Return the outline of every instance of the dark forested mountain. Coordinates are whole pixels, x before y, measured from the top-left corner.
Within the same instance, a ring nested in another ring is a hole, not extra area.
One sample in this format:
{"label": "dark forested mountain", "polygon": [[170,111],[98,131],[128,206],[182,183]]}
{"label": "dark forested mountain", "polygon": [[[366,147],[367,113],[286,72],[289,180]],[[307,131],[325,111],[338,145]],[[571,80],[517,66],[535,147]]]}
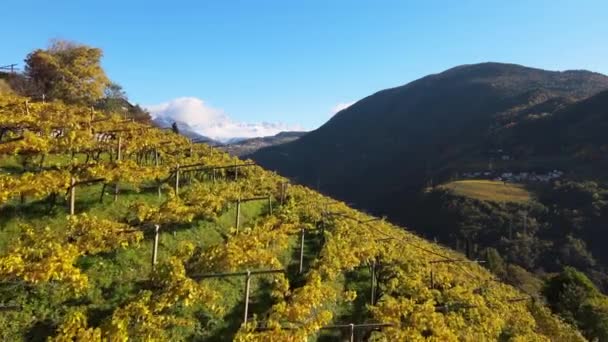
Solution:
{"label": "dark forested mountain", "polygon": [[[457,67],[435,75],[428,76],[403,86],[378,92],[341,111],[322,127],[291,143],[261,149],[251,156],[262,165],[376,214],[387,215],[391,220],[404,224],[429,238],[434,238],[464,252],[471,258],[485,259],[488,267],[503,280],[524,288],[531,294],[543,294],[555,311],[568,321],[579,326],[590,339],[608,337],[608,298],[597,294],[597,288],[608,294],[608,253],[605,249],[608,238],[608,133],[608,76],[586,71],[553,72],[507,64],[486,63]],[[564,283],[583,292],[585,296],[560,294]],[[563,273],[544,284],[542,279],[557,272]],[[572,298],[570,305],[562,303],[559,298]]]}
{"label": "dark forested mountain", "polygon": [[[599,132],[597,123],[606,117],[600,104],[607,96],[605,92],[585,101],[579,102],[608,88],[608,76],[587,71],[547,71],[510,64],[484,63],[456,67],[441,73],[425,77],[400,87],[384,90],[365,98],[336,115],[322,127],[291,143],[262,149],[252,155],[257,162],[305,184],[319,187],[321,191],[377,213],[386,214],[394,220],[406,223],[407,199],[430,183],[444,180],[466,170],[485,169],[493,157],[492,151],[503,151],[513,164],[536,165],[544,160],[545,154],[558,155],[563,152],[574,158],[601,150],[603,145],[592,139],[593,147],[576,144],[589,135],[581,135],[577,131],[585,132],[587,125]],[[564,130],[574,145],[562,146],[561,142]],[[575,114],[588,109],[588,114],[583,118]],[[602,134],[598,133],[597,138],[604,142]],[[556,126],[563,126],[560,131],[552,128]],[[563,169],[563,161],[557,161]]]}
{"label": "dark forested mountain", "polygon": [[493,135],[496,143],[509,150],[523,152],[522,158],[537,155],[561,155],[574,156],[584,160],[598,160],[605,159],[608,155],[608,139],[606,135],[608,128],[608,91],[603,91],[584,100],[572,103],[562,98],[554,99],[546,102],[560,103],[553,108],[537,109],[533,112],[525,112],[518,117],[503,118],[503,126]]}

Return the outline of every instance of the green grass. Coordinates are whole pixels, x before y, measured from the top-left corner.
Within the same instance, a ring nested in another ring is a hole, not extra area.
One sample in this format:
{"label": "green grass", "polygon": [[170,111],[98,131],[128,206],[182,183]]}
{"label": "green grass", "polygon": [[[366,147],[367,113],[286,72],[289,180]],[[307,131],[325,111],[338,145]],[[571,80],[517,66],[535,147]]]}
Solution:
{"label": "green grass", "polygon": [[[94,325],[101,323],[118,307],[133,299],[141,290],[147,287],[151,270],[152,248],[152,235],[146,234],[142,243],[123,249],[79,258],[77,265],[88,276],[90,285],[87,293],[76,302],[55,290],[52,284],[44,284],[36,287],[35,293],[30,293],[24,288],[13,290],[12,298],[27,297],[29,304],[37,306],[25,308],[22,321],[9,328],[15,339],[43,340],[43,336],[55,335],[56,323],[69,308],[86,304],[88,320]],[[52,208],[46,201],[35,201],[28,199],[22,204],[17,198],[0,209],[0,255],[5,253],[11,244],[21,233],[23,224],[60,231],[66,229],[68,216],[66,199],[61,194]],[[187,224],[163,227],[159,241],[159,260],[163,260],[178,252],[182,243],[187,241],[203,249],[222,243],[235,223],[235,207],[231,206],[214,221],[196,220]],[[127,213],[132,203],[143,202],[154,206],[164,202],[165,196],[159,199],[155,188],[135,190],[126,185],[122,186],[118,200],[114,201],[110,187],[100,204],[101,185],[81,186],[77,190],[76,213],[86,213],[102,218],[120,221]],[[221,306],[229,310],[224,317],[199,317],[204,330],[199,332],[199,336],[211,341],[230,340],[240,325],[242,314],[242,298],[244,290],[244,280],[239,278],[212,279],[214,289],[221,294]],[[252,283],[252,303],[252,314],[264,312],[271,304],[268,294],[270,287],[263,277],[256,277]],[[241,208],[241,223],[243,227],[266,214],[267,209],[265,201],[245,202]],[[27,321],[26,312],[38,312],[36,326],[29,326],[25,336],[18,336],[19,332],[23,332],[23,323]],[[0,295],[6,297],[11,288],[0,288]],[[183,331],[182,339],[190,335],[193,331]],[[192,308],[192,314],[197,316],[199,308]],[[291,257],[289,252],[283,258],[286,262]],[[38,296],[45,299],[34,300]]]}
{"label": "green grass", "polygon": [[532,200],[532,195],[522,184],[506,183],[500,181],[482,180],[460,180],[441,185],[443,188],[451,190],[459,195],[485,201],[506,202],[511,202],[522,203]]}
{"label": "green grass", "polygon": [[[142,243],[123,249],[79,258],[77,265],[89,278],[90,285],[86,294],[75,301],[71,297],[56,291],[51,283],[37,286],[33,294],[20,288],[15,291],[14,296],[29,298],[26,310],[9,330],[16,339],[35,340],[42,341],[44,336],[54,335],[57,323],[70,308],[86,305],[89,324],[97,326],[111,315],[115,309],[126,304],[149,286],[149,276],[151,272],[152,234],[146,234]],[[220,306],[226,309],[225,314],[215,317],[201,315],[203,306],[179,309],[189,311],[186,315],[198,317],[200,324],[195,330],[174,331],[172,337],[184,339],[194,336],[206,341],[223,341],[232,340],[242,321],[244,285],[244,278],[205,279],[220,295]],[[66,229],[68,212],[66,198],[62,192],[53,207],[45,200],[26,199],[23,204],[16,198],[0,209],[0,255],[5,252],[22,231],[22,224],[59,230]],[[215,221],[197,220],[187,224],[163,227],[159,241],[159,261],[179,252],[183,242],[189,242],[202,249],[221,244],[234,226],[236,208],[232,204]],[[113,188],[108,187],[102,202],[100,202],[101,184],[77,187],[76,213],[87,213],[96,217],[121,221],[133,203],[142,202],[152,206],[161,204],[167,197],[158,198],[155,187],[136,189],[122,183],[118,200],[113,200]],[[257,315],[261,320],[273,303],[270,293],[272,276],[259,276],[253,278],[250,307],[250,315]],[[295,289],[305,283],[305,275],[297,273],[299,254],[300,238],[298,233],[290,238],[290,247],[278,257],[287,267],[290,282]],[[336,312],[336,320],[341,322],[362,321],[369,315],[365,306],[369,298],[363,294],[355,303],[340,302],[331,308]],[[369,270],[359,269],[336,280],[334,286],[363,293],[369,293]],[[267,211],[266,201],[245,202],[241,208],[241,223],[244,227],[265,215]],[[322,245],[320,235],[310,233],[305,240],[304,269],[313,266]],[[344,331],[321,331],[313,340],[326,341],[338,339]],[[34,326],[27,327],[26,336],[21,336],[28,311],[40,313]],[[0,288],[0,295],[8,296],[9,288]],[[184,190],[189,186],[184,183]]]}
{"label": "green grass", "polygon": [[[149,277],[151,272],[152,234],[146,234],[142,243],[123,249],[79,258],[77,265],[89,278],[90,285],[86,294],[77,300],[57,290],[53,284],[42,284],[30,292],[24,288],[13,289],[0,287],[0,297],[27,298],[28,307],[14,319],[14,325],[8,328],[9,336],[17,340],[44,340],[44,336],[55,335],[56,325],[70,308],[86,306],[89,325],[97,326],[111,315],[116,308],[126,304],[149,286]],[[221,341],[232,340],[242,321],[244,284],[243,278],[206,279],[220,295],[220,306],[226,309],[225,314],[215,317],[202,315],[202,306],[178,309],[188,311],[187,315],[198,317],[200,325],[193,330],[175,331],[173,337],[179,340],[194,336],[207,341]],[[66,229],[68,212],[65,192],[58,195],[54,206],[45,200],[33,200],[27,197],[23,204],[17,197],[0,208],[0,255],[6,252],[12,243],[21,233],[23,224],[60,231]],[[75,208],[77,214],[85,212],[100,218],[122,221],[129,211],[131,205],[140,201],[152,206],[160,205],[166,198],[164,194],[159,200],[155,187],[137,189],[121,183],[118,201],[113,200],[113,187],[108,187],[100,203],[101,184],[77,187]],[[158,259],[161,261],[179,252],[183,242],[189,242],[202,249],[223,243],[235,223],[235,205],[228,207],[215,221],[195,220],[190,223],[164,227],[160,235]],[[252,279],[250,315],[262,315],[274,304],[270,294],[272,276],[259,276]],[[279,258],[287,267],[290,282],[295,289],[305,283],[305,275],[297,273],[300,241],[299,234],[290,237],[290,246]],[[341,322],[362,321],[369,315],[365,306],[369,298],[363,295],[353,303],[337,303],[332,309],[336,314],[336,320]],[[369,293],[369,270],[359,269],[335,281],[334,286],[363,293]],[[260,218],[267,212],[266,201],[245,202],[241,208],[241,223],[243,227]],[[322,245],[320,235],[311,234],[306,237],[304,260],[304,270],[313,266]],[[21,172],[20,162],[15,158],[6,158],[0,162],[0,172]],[[312,340],[336,340],[341,335],[342,331],[322,331]],[[38,313],[33,325],[27,324],[31,312]],[[61,163],[61,158],[48,158],[48,164]]]}

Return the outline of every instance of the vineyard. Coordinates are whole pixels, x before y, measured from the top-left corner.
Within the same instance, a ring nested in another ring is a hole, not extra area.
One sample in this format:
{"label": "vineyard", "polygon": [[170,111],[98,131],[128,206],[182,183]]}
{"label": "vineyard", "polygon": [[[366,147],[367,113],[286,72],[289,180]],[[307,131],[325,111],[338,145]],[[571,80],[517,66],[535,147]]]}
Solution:
{"label": "vineyard", "polygon": [[538,299],[502,283],[482,267],[483,260],[468,260],[461,254],[425,240],[382,219],[361,213],[257,166],[181,136],[115,115],[107,115],[89,108],[53,102],[42,103],[15,96],[0,96],[0,340],[105,341],[145,340],[268,341],[493,341],[584,341],[575,329],[557,319]]}
{"label": "vineyard", "polygon": [[502,202],[507,202],[524,203],[529,201],[533,195],[520,184],[508,183],[499,181],[485,180],[460,180],[450,182],[440,186],[443,188],[448,189],[459,195],[480,200]]}

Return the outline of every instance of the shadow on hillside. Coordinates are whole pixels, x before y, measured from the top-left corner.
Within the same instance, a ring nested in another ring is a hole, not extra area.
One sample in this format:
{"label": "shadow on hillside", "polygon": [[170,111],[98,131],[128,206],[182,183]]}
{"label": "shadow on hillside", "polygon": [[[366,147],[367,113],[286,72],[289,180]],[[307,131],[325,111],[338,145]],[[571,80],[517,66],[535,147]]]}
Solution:
{"label": "shadow on hillside", "polygon": [[303,264],[303,269],[301,275],[299,272],[300,248],[301,239],[300,234],[298,234],[296,248],[294,248],[291,254],[291,261],[287,267],[287,276],[291,289],[292,290],[303,286],[306,281],[306,275],[313,262],[318,256],[323,245],[323,238],[320,232],[314,233],[307,233],[305,237]]}
{"label": "shadow on hillside", "polygon": [[44,200],[32,201],[21,204],[9,204],[1,208],[0,209],[0,226],[5,226],[8,222],[8,221],[17,217],[27,216],[28,219],[38,219],[51,216],[55,216],[64,210],[65,212],[64,205],[60,199],[55,205],[51,205],[47,199]]}
{"label": "shadow on hillside", "polygon": [[[344,289],[356,291],[357,296],[353,302],[349,304],[348,303],[342,304],[348,307],[341,314],[334,319],[334,324],[358,324],[366,322],[370,318],[367,306],[370,301],[370,275],[368,267],[362,267],[352,271],[345,273]],[[348,328],[335,329],[322,331],[318,339],[319,342],[342,341],[348,341],[350,337],[350,332]],[[357,329],[355,332],[355,341],[366,341],[372,329]]]}
{"label": "shadow on hillside", "polygon": [[57,325],[50,319],[46,319],[44,320],[39,320],[35,322],[25,334],[25,340],[33,342],[42,342],[47,341],[47,336],[52,336],[56,333]]}
{"label": "shadow on hillside", "polygon": [[[261,278],[259,282],[258,291],[252,292],[250,296],[248,315],[248,320],[254,319],[254,315],[258,321],[263,323],[266,319],[267,314],[274,302],[271,296],[271,292],[272,284],[270,279]],[[244,299],[240,299],[228,314],[224,316],[225,325],[210,336],[204,339],[205,341],[216,342],[231,341],[241,326],[243,321],[244,309]],[[199,338],[192,338],[191,341],[199,341]],[[204,321],[200,322],[204,325]]]}

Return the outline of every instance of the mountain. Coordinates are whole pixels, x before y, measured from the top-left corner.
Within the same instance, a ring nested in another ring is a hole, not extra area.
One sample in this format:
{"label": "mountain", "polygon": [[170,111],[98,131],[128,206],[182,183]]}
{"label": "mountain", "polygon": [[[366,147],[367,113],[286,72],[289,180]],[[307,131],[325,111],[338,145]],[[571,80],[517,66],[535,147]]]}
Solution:
{"label": "mountain", "polygon": [[[265,167],[274,170],[299,182],[319,188],[323,192],[378,214],[384,214],[401,223],[407,223],[407,200],[430,183],[447,179],[462,171],[486,168],[493,157],[492,151],[500,151],[503,143],[517,144],[517,132],[522,132],[532,117],[559,112],[559,116],[569,117],[567,111],[578,111],[577,107],[586,105],[577,102],[608,88],[608,77],[601,74],[580,70],[559,72],[536,69],[513,64],[483,63],[456,67],[438,74],[430,75],[400,87],[383,90],[363,99],[337,114],[320,128],[291,143],[264,148],[252,154],[252,158]],[[519,155],[522,159],[534,157],[534,151],[523,150]],[[544,142],[550,145],[559,138],[554,134]],[[536,134],[535,139],[543,140],[544,130]]]}
{"label": "mountain", "polygon": [[580,101],[568,103],[562,103],[553,110],[539,110],[506,120],[508,122],[498,129],[494,136],[497,141],[507,149],[525,154],[526,159],[535,155],[552,156],[572,156],[584,161],[597,161],[606,160],[608,156],[608,138],[605,133],[608,129],[608,91],[603,91],[595,95]]}
{"label": "mountain", "polygon": [[157,127],[166,129],[171,128],[174,122],[176,123],[180,134],[185,136],[198,143],[206,143],[212,146],[217,146],[221,145],[221,143],[211,138],[202,135],[195,132],[192,127],[188,124],[184,122],[171,120],[171,119],[160,117],[152,119],[152,123]]}
{"label": "mountain", "polygon": [[208,145],[219,147],[223,150],[235,156],[245,156],[254,152],[261,148],[271,146],[278,145],[294,141],[306,134],[306,132],[292,131],[281,132],[273,136],[250,138],[241,138],[237,137],[229,139],[225,142],[221,142],[197,133],[192,126],[184,122],[174,120],[162,117],[157,117],[152,120],[153,124],[158,127],[167,129],[171,128],[174,122],[176,123],[180,133],[196,142],[210,144]]}
{"label": "mountain", "polygon": [[239,139],[230,141],[221,147],[221,149],[235,156],[247,156],[262,148],[288,143],[297,140],[303,136],[308,132],[292,131],[287,131],[285,132],[281,132],[273,136]]}
{"label": "mountain", "polygon": [[[385,341],[585,341],[585,337],[605,341],[606,299],[583,276],[574,272],[553,279],[555,290],[547,294],[548,304],[567,313],[576,302],[585,307],[582,329],[563,322],[525,288],[502,283],[487,269],[453,250],[423,239],[413,233],[298,185],[288,185],[285,178],[254,165],[236,168],[243,161],[204,144],[193,144],[181,135],[149,127],[149,123],[131,122],[126,130],[123,121],[105,119],[71,127],[69,134],[59,135],[47,127],[61,127],[67,123],[81,122],[89,107],[52,102],[38,103],[24,97],[0,95],[0,122],[12,123],[0,145],[0,341],[117,341],[140,340],[171,341]],[[110,158],[99,158],[99,151],[122,144],[128,147],[128,154],[109,148]],[[91,130],[123,133],[103,139],[91,136]],[[498,271],[517,272],[498,263],[487,263]],[[92,163],[72,157],[76,150]],[[204,163],[204,169],[182,166]],[[150,158],[150,151],[160,154],[163,158]],[[68,201],[56,200],[67,191]],[[52,152],[36,146],[54,146]],[[114,200],[107,197],[110,184]],[[98,118],[111,118],[100,111]]]}

